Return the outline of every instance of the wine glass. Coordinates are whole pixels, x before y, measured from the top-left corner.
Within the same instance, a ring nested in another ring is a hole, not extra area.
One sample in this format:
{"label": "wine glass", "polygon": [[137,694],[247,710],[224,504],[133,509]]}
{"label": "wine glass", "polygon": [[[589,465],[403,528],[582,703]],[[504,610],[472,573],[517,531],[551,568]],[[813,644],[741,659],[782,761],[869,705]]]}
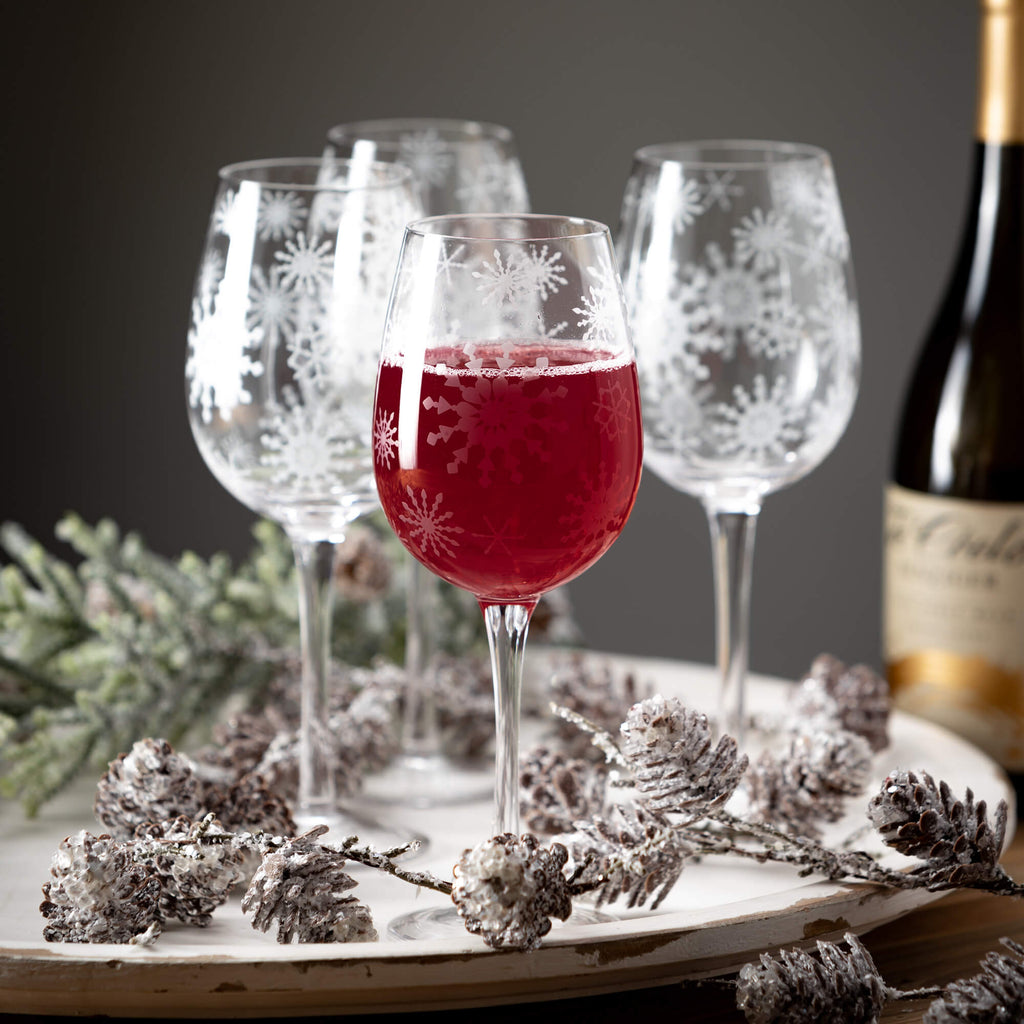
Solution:
{"label": "wine glass", "polygon": [[[524,649],[531,615],[541,595],[579,575],[606,551],[622,530],[635,499],[642,464],[642,431],[635,364],[608,229],[594,221],[538,215],[465,215],[428,218],[407,226],[385,329],[374,408],[374,467],[383,511],[405,547],[432,572],[478,597],[490,647],[496,709],[496,774],[494,834],[519,833],[518,724]],[[392,935],[422,938],[446,911],[426,911],[391,924]]]}
{"label": "wine glass", "polygon": [[716,600],[717,659],[722,679],[719,714],[722,727],[742,741],[744,729],[744,683],[748,661],[750,581],[755,527],[764,496],[808,474],[833,448],[846,428],[857,394],[860,359],[860,335],[849,244],[831,161],[826,151],[805,145],[749,141],[703,141],[649,146],[636,152],[624,198],[618,249],[634,335],[643,404],[646,464],[671,486],[702,500],[711,528]]}
{"label": "wine glass", "polygon": [[[469,120],[417,117],[376,119],[334,125],[328,132],[324,156],[361,161],[397,162],[410,167],[425,215],[530,212],[527,190],[512,131],[504,126]],[[370,801],[426,807],[457,803],[489,794],[492,782],[489,772],[476,771],[471,763],[454,763],[444,754],[437,707],[434,700],[437,666],[437,609],[440,581],[415,558],[408,559],[406,651],[400,753],[387,768],[368,777],[361,795]]]}
{"label": "wine glass", "polygon": [[[348,832],[353,820],[338,809],[332,746],[325,722],[334,543],[342,542],[350,522],[377,506],[371,447],[371,407],[386,306],[405,224],[420,213],[409,170],[394,164],[292,159],[243,162],[222,169],[193,296],[185,376],[189,421],[200,453],[219,482],[248,508],[281,524],[292,543],[298,570],[302,670],[298,753],[299,787],[296,820],[306,825],[322,821]],[[367,839],[365,821],[358,830]]]}

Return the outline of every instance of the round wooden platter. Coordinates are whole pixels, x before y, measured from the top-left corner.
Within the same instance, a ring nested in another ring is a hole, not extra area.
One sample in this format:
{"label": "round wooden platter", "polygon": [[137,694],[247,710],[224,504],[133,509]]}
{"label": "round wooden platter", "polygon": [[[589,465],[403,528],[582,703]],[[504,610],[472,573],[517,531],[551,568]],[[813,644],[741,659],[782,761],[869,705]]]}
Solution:
{"label": "round wooden platter", "polygon": [[[938,897],[922,890],[892,891],[868,884],[813,881],[786,867],[717,856],[689,866],[659,910],[608,908],[612,919],[598,924],[556,926],[538,951],[492,951],[469,933],[424,942],[387,939],[387,922],[407,910],[445,904],[444,897],[358,867],[358,896],[371,907],[382,941],[364,944],[276,944],[273,935],[254,932],[241,912],[237,896],[220,909],[207,930],[172,925],[150,946],[45,943],[38,907],[51,856],[63,837],[82,828],[100,832],[91,814],[92,781],[47,805],[38,818],[27,822],[14,804],[3,805],[0,826],[0,1011],[40,1014],[98,1013],[128,1017],[261,1017],[446,1009],[593,994],[732,972],[767,949],[862,933]],[[937,726],[897,713],[891,721],[892,746],[875,757],[878,782],[893,768],[925,769],[960,793],[968,786],[991,805],[1014,796],[1001,770],[976,749]],[[491,806],[484,802],[430,810],[403,811],[393,822],[431,836],[430,848],[411,865],[448,877],[459,852],[491,833]],[[639,681],[702,706],[715,691],[714,673],[706,666],[634,657],[595,655],[634,671]],[[751,682],[751,706],[758,711],[782,710],[792,690],[792,683],[755,676]],[[851,814],[829,834],[838,839],[863,825],[865,800],[853,800]],[[895,867],[910,862],[886,850],[882,859]],[[862,844],[881,852],[873,835],[864,835]]]}

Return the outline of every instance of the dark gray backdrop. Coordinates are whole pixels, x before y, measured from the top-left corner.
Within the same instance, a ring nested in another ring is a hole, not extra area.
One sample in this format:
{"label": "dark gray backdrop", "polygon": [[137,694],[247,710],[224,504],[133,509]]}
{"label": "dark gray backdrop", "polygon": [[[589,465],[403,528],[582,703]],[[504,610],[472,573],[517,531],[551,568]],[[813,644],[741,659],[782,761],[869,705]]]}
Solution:
{"label": "dark gray backdrop", "polygon": [[[833,154],[852,243],[861,307],[865,364],[859,402],[848,432],[827,462],[807,479],[768,499],[759,525],[753,598],[752,667],[794,677],[820,649],[857,661],[879,662],[880,510],[898,404],[921,335],[941,292],[959,232],[969,169],[976,63],[975,0],[595,0],[584,2],[221,0],[173,3],[135,2],[36,3],[7,29],[4,91],[9,107],[3,244],[2,477],[0,519],[15,519],[46,540],[65,508],[137,529],[159,551],[247,551],[252,517],[212,480],[194,447],[185,418],[182,375],[191,288],[219,165],[246,158],[316,154],[331,123],[369,117],[432,115],[497,120],[516,131],[535,210],[593,217],[615,225],[631,152],[642,144],[700,137],[776,138],[820,144]],[[618,545],[570,589],[585,639],[598,648],[711,661],[714,653],[709,540],[702,510],[647,473],[632,517]]]}

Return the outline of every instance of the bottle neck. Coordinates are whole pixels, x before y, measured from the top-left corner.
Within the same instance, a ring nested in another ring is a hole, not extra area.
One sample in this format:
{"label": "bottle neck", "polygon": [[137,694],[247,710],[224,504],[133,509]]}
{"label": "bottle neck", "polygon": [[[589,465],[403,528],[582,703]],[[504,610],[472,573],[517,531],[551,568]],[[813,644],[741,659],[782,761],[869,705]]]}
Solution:
{"label": "bottle neck", "polygon": [[976,121],[977,138],[980,142],[1001,144],[1024,143],[1024,0],[979,0],[981,9],[978,102]]}

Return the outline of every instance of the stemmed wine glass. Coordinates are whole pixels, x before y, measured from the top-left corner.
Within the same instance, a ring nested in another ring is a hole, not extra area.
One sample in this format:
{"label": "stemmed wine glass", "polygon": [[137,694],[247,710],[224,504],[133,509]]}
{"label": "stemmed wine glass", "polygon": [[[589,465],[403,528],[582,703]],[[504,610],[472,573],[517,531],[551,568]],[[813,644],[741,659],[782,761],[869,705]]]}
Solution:
{"label": "stemmed wine glass", "polygon": [[186,388],[190,425],[202,457],[221,484],[245,506],[282,524],[293,546],[299,576],[302,673],[297,821],[322,822],[347,830],[352,821],[337,807],[333,750],[326,723],[326,690],[332,598],[333,545],[343,540],[349,523],[377,506],[371,447],[371,406],[384,317],[405,224],[420,213],[409,170],[395,164],[293,159],[243,162],[223,168],[193,294],[186,367]]}
{"label": "stemmed wine glass", "polygon": [[[541,595],[579,575],[605,552],[622,530],[634,501],[641,471],[642,439],[636,369],[608,230],[596,222],[564,217],[516,215],[430,217],[407,226],[385,329],[374,409],[374,463],[381,505],[404,546],[432,572],[475,595],[483,612],[490,648],[496,707],[496,833],[518,833],[518,726],[523,657],[530,617]],[[431,932],[422,922],[445,913],[428,911],[408,917],[408,929],[392,924],[392,934],[420,937]]]}
{"label": "stemmed wine glass", "polygon": [[[397,162],[410,167],[425,216],[466,213],[526,213],[531,209],[513,132],[505,126],[472,120],[416,117],[367,120],[338,124],[329,129],[324,155],[357,161]],[[418,561],[410,556],[408,572],[406,646],[400,753],[386,769],[366,778],[362,796],[371,802],[404,804],[422,807],[456,803],[489,793],[492,779],[469,764],[453,764],[443,753],[439,718],[434,696],[437,668],[437,603],[440,599],[438,579]]]}
{"label": "stemmed wine glass", "polygon": [[831,451],[846,428],[854,405],[859,379],[860,335],[849,244],[830,157],[822,149],[796,144],[747,141],[704,141],[649,146],[637,151],[624,197],[618,249],[635,342],[644,408],[645,461],[667,484],[701,499],[710,521],[716,594],[717,658],[722,678],[720,714],[723,727],[741,740],[744,728],[744,683],[748,662],[750,581],[755,527],[764,497],[810,472]]}

